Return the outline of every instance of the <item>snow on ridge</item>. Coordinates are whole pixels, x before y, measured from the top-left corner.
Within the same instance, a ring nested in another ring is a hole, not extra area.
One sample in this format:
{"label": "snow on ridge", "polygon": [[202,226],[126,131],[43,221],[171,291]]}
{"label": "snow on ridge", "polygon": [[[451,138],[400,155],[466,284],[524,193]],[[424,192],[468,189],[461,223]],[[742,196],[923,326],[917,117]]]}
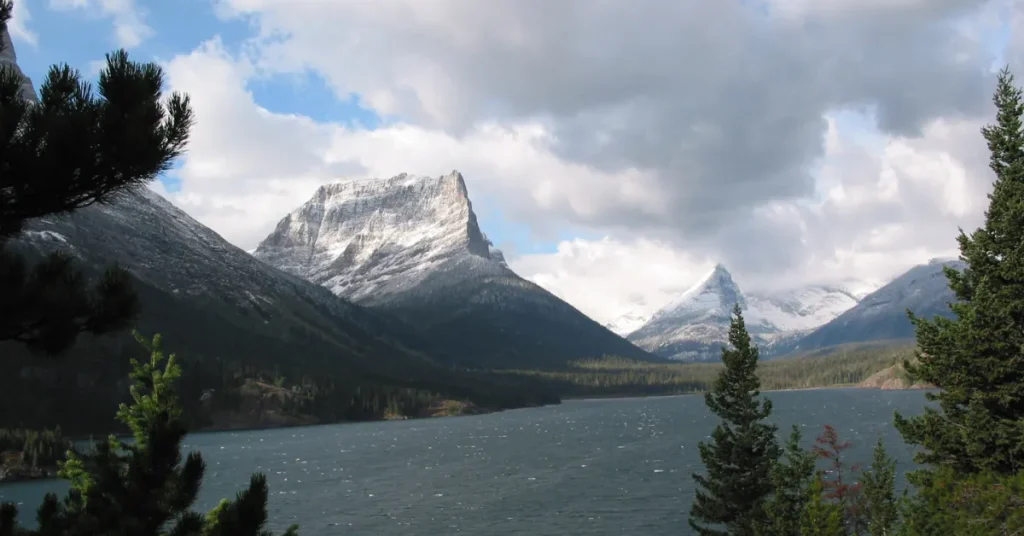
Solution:
{"label": "snow on ridge", "polygon": [[809,285],[788,290],[768,293],[743,293],[724,266],[718,264],[695,284],[657,312],[650,320],[631,333],[627,338],[648,351],[675,353],[672,357],[699,358],[701,352],[693,349],[693,345],[719,346],[727,340],[729,322],[734,304],[738,303],[743,311],[748,330],[757,344],[768,345],[808,331],[825,324],[857,304],[859,300],[853,293],[838,286],[822,285]]}
{"label": "snow on ridge", "polygon": [[[733,306],[722,302],[730,297],[723,294],[722,290],[727,288],[726,294],[740,293],[729,273],[722,264],[716,264],[714,268],[705,274],[693,285],[655,313],[652,317],[651,321],[664,317],[679,313],[683,311],[716,309],[724,307],[729,309]],[[742,300],[742,295],[738,296]]]}
{"label": "snow on ridge", "polygon": [[480,231],[461,172],[453,171],[445,175],[431,177],[404,173],[386,179],[349,179],[321,186],[308,201],[288,214],[252,254],[281,269],[327,287],[337,294],[355,299],[374,293],[396,292],[416,284],[429,274],[427,269],[468,254],[506,268],[503,256]]}

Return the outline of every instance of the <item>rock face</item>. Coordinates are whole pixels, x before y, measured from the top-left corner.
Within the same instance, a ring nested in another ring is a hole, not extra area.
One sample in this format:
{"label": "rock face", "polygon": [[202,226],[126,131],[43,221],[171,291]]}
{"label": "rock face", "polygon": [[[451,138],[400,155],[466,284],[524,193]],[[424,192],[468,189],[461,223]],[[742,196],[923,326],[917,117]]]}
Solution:
{"label": "rock face", "polygon": [[952,316],[947,304],[956,300],[942,270],[946,266],[961,270],[967,266],[962,261],[949,259],[934,259],[926,264],[916,266],[864,298],[855,306],[812,332],[798,342],[798,349],[802,351],[853,342],[913,339],[914,329],[906,314],[907,308],[922,317]]}
{"label": "rock face", "polygon": [[15,69],[23,79],[22,94],[22,98],[31,102],[37,102],[37,98],[32,81],[23,73],[17,63],[17,58],[15,49],[6,24],[0,24],[0,67]]}
{"label": "rock face", "polygon": [[421,329],[454,364],[477,367],[545,367],[575,359],[609,354],[650,360],[650,355],[622,339],[545,290],[515,274],[479,228],[462,174],[455,171],[439,178],[403,174],[387,179],[350,180],[323,186],[307,202],[283,218],[272,233],[255,250],[252,255],[280,269],[323,286],[359,304],[399,315]]}
{"label": "rock face", "polygon": [[388,179],[354,180],[321,186],[310,200],[281,220],[273,233],[260,243],[253,255],[273,266],[326,287],[336,294],[361,302],[382,303],[401,298],[431,275],[434,268],[456,260],[471,262],[476,270],[500,272],[504,265],[503,255],[491,245],[478,228],[462,175],[456,172],[439,178],[418,177],[404,174]]}
{"label": "rock face", "polygon": [[719,264],[696,284],[660,310],[644,325],[628,335],[628,339],[641,347],[666,358],[688,361],[713,361],[720,357],[721,348],[727,341],[732,308],[737,303],[743,310],[747,328],[765,358],[788,352],[795,341],[818,326],[822,325],[857,303],[856,297],[844,288],[816,285],[770,294],[744,294],[725,267]]}

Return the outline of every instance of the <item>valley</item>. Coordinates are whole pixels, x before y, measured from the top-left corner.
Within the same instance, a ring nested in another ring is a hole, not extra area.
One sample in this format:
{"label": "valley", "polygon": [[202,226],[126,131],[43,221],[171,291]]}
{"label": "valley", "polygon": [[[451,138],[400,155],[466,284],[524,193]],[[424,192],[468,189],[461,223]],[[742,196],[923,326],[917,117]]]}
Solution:
{"label": "valley", "polygon": [[[762,349],[766,389],[790,389],[855,384],[894,365],[910,333],[905,308],[941,313],[941,262],[920,266],[879,289],[860,297],[846,288],[815,285],[775,294],[743,293],[722,264],[648,319],[635,312],[624,316],[614,333],[537,285],[519,277],[481,231],[460,172],[437,177],[401,175],[385,180],[341,182],[319,188],[312,199],[287,215],[251,254],[240,250],[151,190],[140,188],[112,204],[85,208],[68,217],[37,220],[10,248],[33,259],[57,250],[70,252],[95,277],[113,262],[129,269],[143,307],[135,328],[144,334],[161,333],[166,348],[186,364],[182,385],[186,414],[197,429],[238,429],[473,413],[558,403],[562,398],[585,396],[640,396],[704,391],[718,371],[717,355],[725,341],[731,303],[744,306],[751,334]],[[111,413],[127,396],[124,379],[129,360],[141,354],[130,333],[103,337],[86,337],[58,364],[37,361],[19,346],[5,342],[0,387],[12,403],[0,407],[0,427],[63,427],[70,434],[114,431]],[[59,408],[71,403],[78,409],[74,420],[61,418]],[[37,398],[44,392],[46,404],[19,404]]]}

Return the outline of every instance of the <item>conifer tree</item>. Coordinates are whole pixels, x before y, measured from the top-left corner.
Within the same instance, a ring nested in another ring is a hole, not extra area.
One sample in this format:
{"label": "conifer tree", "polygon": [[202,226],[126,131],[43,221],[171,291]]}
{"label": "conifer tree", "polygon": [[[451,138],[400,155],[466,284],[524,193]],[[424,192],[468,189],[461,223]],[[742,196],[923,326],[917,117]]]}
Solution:
{"label": "conifer tree", "polygon": [[771,414],[771,402],[760,398],[760,383],[756,371],[759,354],[746,329],[741,309],[737,303],[733,310],[729,334],[729,346],[722,348],[722,360],[725,366],[705,398],[706,406],[722,420],[712,433],[712,443],[699,443],[699,453],[707,471],[707,475],[693,474],[698,487],[690,512],[689,525],[701,535],[754,535],[757,526],[766,523],[765,502],[772,490],[771,470],[780,453],[775,437],[776,427],[764,421]]}
{"label": "conifer tree", "polygon": [[[225,500],[206,516],[190,510],[199,492],[205,468],[201,455],[195,451],[182,460],[181,444],[187,432],[181,416],[182,411],[174,387],[182,372],[173,354],[165,358],[158,335],[149,342],[136,333],[136,339],[151,353],[147,361],[132,360],[131,404],[122,404],[117,414],[118,419],[132,430],[133,442],[121,441],[114,436],[96,446],[95,451],[80,455],[69,451],[67,460],[61,464],[60,476],[70,482],[71,489],[61,502],[55,494],[48,494],[37,514],[38,530],[19,529],[14,522],[17,511],[11,503],[0,506],[0,536],[270,536],[266,530],[268,489],[263,474],[254,475],[247,490],[238,494],[234,501]],[[298,526],[291,526],[285,534],[295,536]]]}
{"label": "conifer tree", "polygon": [[[905,363],[912,377],[936,385],[941,391],[926,396],[939,402],[939,409],[928,408],[923,415],[906,419],[896,413],[896,425],[908,443],[925,447],[915,458],[919,463],[947,467],[962,475],[989,471],[1010,476],[1024,469],[1024,292],[1024,144],[1022,91],[1007,68],[1000,73],[993,100],[997,110],[996,123],[981,129],[991,154],[990,164],[995,180],[983,226],[970,235],[959,232],[960,257],[968,266],[961,272],[947,268],[945,273],[958,301],[950,305],[956,318],[923,319],[909,314],[916,328],[918,364]],[[926,481],[928,473],[920,472],[912,477],[915,484]]]}
{"label": "conifer tree", "polygon": [[[125,50],[108,54],[95,91],[77,71],[64,64],[51,67],[37,98],[28,90],[22,75],[14,65],[0,67],[0,297],[0,341],[17,341],[48,354],[57,354],[70,347],[81,332],[101,334],[127,329],[139,308],[128,273],[114,266],[96,283],[91,286],[68,253],[55,253],[32,266],[8,244],[20,235],[28,222],[37,218],[62,216],[87,206],[116,200],[120,194],[151,182],[184,151],[193,119],[188,97],[174,93],[163,102],[163,73],[157,64],[131,62]],[[0,0],[0,34],[6,35],[14,5],[10,0]]]}
{"label": "conifer tree", "polygon": [[807,491],[808,495],[800,520],[800,536],[846,536],[847,532],[845,526],[843,508],[837,503],[827,500],[824,476],[819,472],[812,481],[811,485]]}
{"label": "conifer tree", "polygon": [[777,462],[772,470],[771,476],[773,487],[772,495],[765,505],[767,521],[756,527],[757,536],[801,536],[800,525],[802,515],[809,498],[809,490],[815,477],[816,455],[800,448],[801,435],[797,427],[793,426],[790,436],[785,446],[782,459]]}
{"label": "conifer tree", "polygon": [[869,470],[864,472],[861,477],[862,491],[860,498],[862,502],[860,510],[864,525],[870,536],[890,536],[894,533],[899,517],[899,505],[895,491],[895,462],[885,450],[883,442],[880,437],[874,448],[872,462]]}

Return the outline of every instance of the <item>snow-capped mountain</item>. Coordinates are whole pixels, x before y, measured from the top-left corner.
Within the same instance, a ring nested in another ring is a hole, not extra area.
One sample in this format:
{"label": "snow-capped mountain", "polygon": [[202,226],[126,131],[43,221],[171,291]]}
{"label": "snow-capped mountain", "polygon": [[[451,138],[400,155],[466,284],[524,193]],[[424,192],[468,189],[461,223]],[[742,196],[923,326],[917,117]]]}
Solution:
{"label": "snow-capped mountain", "polygon": [[454,361],[472,366],[540,366],[582,357],[599,357],[606,354],[648,359],[652,356],[623,340],[549,292],[515,274],[479,228],[462,174],[455,171],[437,178],[404,174],[385,179],[348,180],[320,187],[311,199],[283,218],[272,233],[255,250],[252,255],[280,269],[326,287],[336,294],[362,304],[399,314],[428,333]]}
{"label": "snow-capped mountain", "polygon": [[651,316],[634,311],[629,311],[617,317],[611,321],[606,323],[604,327],[621,336],[625,337],[645,324]]}
{"label": "snow-capped mountain", "polygon": [[834,318],[857,303],[857,298],[849,291],[838,286],[812,285],[782,292],[744,294],[725,267],[719,264],[692,287],[652,316],[648,322],[626,337],[640,347],[667,358],[691,361],[715,360],[719,357],[721,346],[727,342],[732,308],[738,303],[744,312],[747,329],[765,357],[783,353],[793,341]]}
{"label": "snow-capped mountain", "polygon": [[914,329],[906,314],[907,308],[919,316],[932,317],[937,315],[948,316],[952,314],[947,304],[956,300],[942,269],[946,266],[961,270],[967,265],[958,259],[933,259],[927,263],[916,266],[865,297],[855,306],[815,330],[797,342],[797,350],[803,351],[846,343],[907,339],[914,338]]}

